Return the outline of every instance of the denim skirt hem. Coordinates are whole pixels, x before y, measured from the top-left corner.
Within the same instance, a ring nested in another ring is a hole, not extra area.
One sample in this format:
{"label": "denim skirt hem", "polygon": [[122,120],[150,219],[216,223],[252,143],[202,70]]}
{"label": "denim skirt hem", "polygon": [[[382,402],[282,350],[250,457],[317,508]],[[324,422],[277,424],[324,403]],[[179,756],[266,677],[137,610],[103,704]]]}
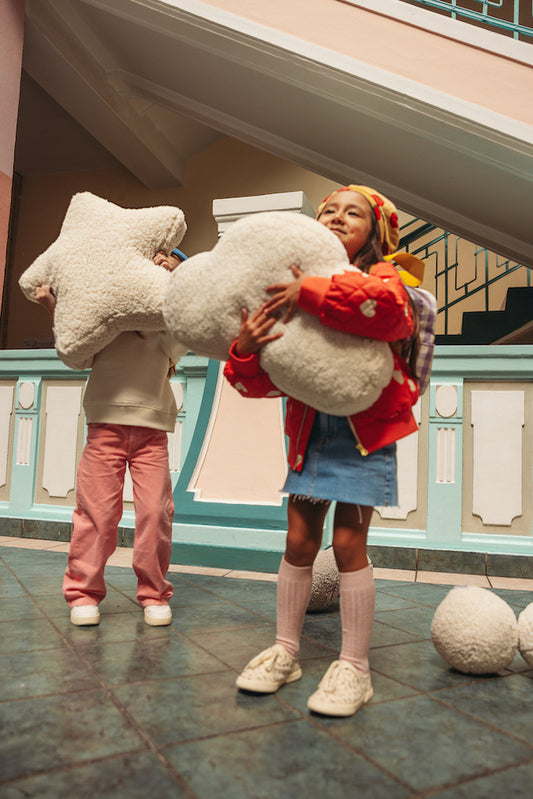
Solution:
{"label": "denim skirt hem", "polygon": [[356,448],[356,442],[346,418],[317,412],[313,425],[301,472],[290,470],[282,490],[287,493],[302,497],[350,503],[375,507],[397,505],[397,486],[396,443],[391,444],[363,457]]}

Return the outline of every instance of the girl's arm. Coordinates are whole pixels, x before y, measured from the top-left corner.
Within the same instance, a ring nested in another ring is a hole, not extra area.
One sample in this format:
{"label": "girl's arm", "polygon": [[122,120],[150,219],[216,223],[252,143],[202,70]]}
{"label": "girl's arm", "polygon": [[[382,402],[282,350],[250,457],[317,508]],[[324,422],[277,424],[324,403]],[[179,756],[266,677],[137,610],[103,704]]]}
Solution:
{"label": "girl's arm", "polygon": [[259,352],[269,342],[278,339],[283,333],[271,334],[270,331],[277,318],[266,316],[264,305],[249,317],[246,309],[242,310],[240,331],[238,339],[234,341],[230,349],[229,358],[224,369],[224,375],[228,380],[243,396],[255,398],[266,397],[278,397],[283,395],[272,382],[260,365]]}
{"label": "girl's arm", "polygon": [[289,284],[278,284],[268,288],[275,293],[266,306],[267,312],[276,312],[283,305],[288,305],[289,309],[285,321],[291,316],[295,303],[303,310],[320,318],[322,324],[352,334],[391,342],[407,338],[413,331],[414,326],[407,296],[400,277],[392,265],[380,263],[373,266],[369,274],[359,271],[349,271],[330,277],[305,277],[297,267],[292,268],[297,280]]}

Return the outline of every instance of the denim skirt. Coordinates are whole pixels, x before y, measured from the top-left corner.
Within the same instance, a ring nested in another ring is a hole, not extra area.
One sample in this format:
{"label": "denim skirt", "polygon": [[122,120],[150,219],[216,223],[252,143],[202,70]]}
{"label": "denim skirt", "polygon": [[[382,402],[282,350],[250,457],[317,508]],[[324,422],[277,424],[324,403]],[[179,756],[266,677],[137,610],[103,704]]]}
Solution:
{"label": "denim skirt", "polygon": [[314,421],[301,473],[290,469],[282,491],[302,497],[335,501],[370,506],[397,505],[397,486],[396,443],[386,446],[363,457],[356,448],[356,441],[346,418],[317,412]]}

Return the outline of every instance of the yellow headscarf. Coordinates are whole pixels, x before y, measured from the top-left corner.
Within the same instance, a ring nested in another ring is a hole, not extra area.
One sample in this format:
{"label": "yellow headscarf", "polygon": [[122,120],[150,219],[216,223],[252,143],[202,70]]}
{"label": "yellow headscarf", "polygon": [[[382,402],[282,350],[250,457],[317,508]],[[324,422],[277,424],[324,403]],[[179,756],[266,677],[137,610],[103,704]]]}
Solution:
{"label": "yellow headscarf", "polygon": [[328,196],[320,205],[317,212],[317,218],[326,204],[334,194],[343,191],[352,191],[361,194],[368,202],[372,210],[377,221],[383,254],[386,255],[395,252],[399,242],[399,227],[397,211],[393,203],[387,198],[375,189],[362,185],[351,184],[337,190]]}
{"label": "yellow headscarf", "polygon": [[405,285],[416,287],[422,283],[424,272],[425,263],[415,255],[405,252],[395,252],[399,242],[399,227],[397,211],[393,203],[375,189],[362,185],[350,184],[333,192],[319,205],[317,212],[317,219],[327,203],[334,194],[343,191],[352,191],[361,194],[368,202],[375,216],[378,226],[383,254],[386,261],[394,262],[400,267],[398,271]]}

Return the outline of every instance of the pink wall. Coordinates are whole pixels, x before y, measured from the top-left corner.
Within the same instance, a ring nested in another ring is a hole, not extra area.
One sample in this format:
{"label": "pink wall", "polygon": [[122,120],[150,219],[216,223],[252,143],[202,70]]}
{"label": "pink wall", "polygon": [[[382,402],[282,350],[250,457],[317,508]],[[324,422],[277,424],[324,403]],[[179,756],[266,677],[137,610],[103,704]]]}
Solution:
{"label": "pink wall", "polygon": [[19,97],[24,21],[24,0],[4,0],[0,5],[0,28],[2,40],[0,51],[0,106],[2,110],[2,123],[0,127],[0,301],[2,293],[6,263],[6,251],[10,209],[14,151]]}
{"label": "pink wall", "polygon": [[[293,3],[282,0],[203,0],[209,5],[303,40],[310,44],[326,48],[336,53],[352,57],[367,64],[446,93],[459,100],[467,101],[527,124],[533,123],[533,104],[524,100],[531,90],[531,66],[527,63],[521,63],[502,53],[506,38],[494,33],[491,41],[500,42],[502,47],[494,51],[421,28],[411,22],[398,20],[372,10],[357,7],[339,0],[307,0]],[[427,11],[432,22],[444,18]],[[465,23],[467,30],[476,31],[474,27]],[[406,5],[406,16],[414,7]],[[444,22],[443,30],[451,30]]]}

